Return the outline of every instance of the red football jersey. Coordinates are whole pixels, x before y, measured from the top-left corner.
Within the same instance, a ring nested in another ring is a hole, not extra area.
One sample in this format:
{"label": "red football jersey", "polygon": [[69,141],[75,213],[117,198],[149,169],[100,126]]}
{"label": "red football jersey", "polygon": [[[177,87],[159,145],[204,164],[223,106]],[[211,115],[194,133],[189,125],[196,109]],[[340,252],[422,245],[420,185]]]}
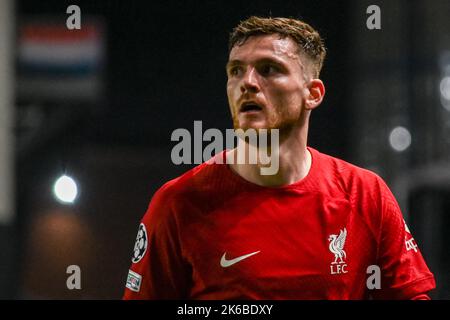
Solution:
{"label": "red football jersey", "polygon": [[[280,187],[264,187],[248,182],[236,174],[225,164],[204,163],[166,184],[156,192],[140,225],[124,295],[124,299],[368,299],[409,299],[426,293],[435,287],[435,281],[404,221],[396,200],[382,179],[374,173],[321,153],[312,148],[308,148],[312,156],[312,163],[308,175],[297,183]],[[378,274],[379,283],[375,280]]]}

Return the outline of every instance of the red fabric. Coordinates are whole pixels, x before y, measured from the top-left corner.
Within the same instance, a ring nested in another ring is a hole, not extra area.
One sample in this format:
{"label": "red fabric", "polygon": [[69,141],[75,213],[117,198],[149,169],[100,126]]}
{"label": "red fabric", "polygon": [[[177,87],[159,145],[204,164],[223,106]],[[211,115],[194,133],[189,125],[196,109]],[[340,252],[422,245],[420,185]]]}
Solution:
{"label": "red fabric", "polygon": [[431,300],[429,296],[426,294],[420,294],[416,296],[412,298],[410,299],[412,300]]}
{"label": "red fabric", "polygon": [[[427,292],[435,287],[434,277],[426,265],[411,236],[405,229],[404,221],[397,203],[385,183],[374,173],[321,153],[309,147],[312,157],[312,164],[309,174],[299,182],[283,187],[262,187],[248,182],[237,175],[225,164],[203,164],[167,183],[155,194],[143,219],[148,235],[148,247],[143,259],[129,268],[143,277],[139,293],[125,288],[124,299],[365,299],[371,297],[377,299],[409,299]],[[369,276],[366,269],[371,265],[378,265],[381,270],[381,289],[368,290],[366,283]],[[342,260],[331,251],[330,235],[338,237],[345,228],[347,235],[342,249],[345,253]],[[222,267],[220,263],[223,254],[229,260],[255,252],[259,252],[228,267]]]}

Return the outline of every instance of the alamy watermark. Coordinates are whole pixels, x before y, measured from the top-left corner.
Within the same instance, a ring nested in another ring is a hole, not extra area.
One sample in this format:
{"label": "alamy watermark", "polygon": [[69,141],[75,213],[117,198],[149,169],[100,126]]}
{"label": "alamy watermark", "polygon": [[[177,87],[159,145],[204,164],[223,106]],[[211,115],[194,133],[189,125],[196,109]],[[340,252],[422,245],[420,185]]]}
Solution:
{"label": "alamy watermark", "polygon": [[379,6],[377,5],[371,5],[367,7],[366,12],[366,13],[371,15],[367,18],[366,23],[367,29],[372,30],[380,30],[381,28],[381,10]]}
{"label": "alamy watermark", "polygon": [[[194,132],[193,137],[187,129],[179,128],[173,131],[170,140],[179,142],[172,148],[171,155],[172,162],[177,165],[182,164],[200,164],[204,162],[222,164],[259,164],[261,175],[275,175],[279,169],[279,129],[256,129],[250,128],[245,130],[241,129],[225,129],[225,140],[223,133],[218,129],[214,128],[210,128],[203,132],[202,121],[194,121]],[[229,156],[225,157],[225,162],[222,157],[213,157],[225,149],[231,150],[235,148],[235,156],[231,157]],[[210,142],[204,149],[203,142]]]}
{"label": "alamy watermark", "polygon": [[75,289],[80,290],[81,288],[81,270],[79,266],[77,265],[69,265],[66,270],[66,273],[71,275],[67,278],[66,283],[66,285],[69,290],[73,290]]}
{"label": "alamy watermark", "polygon": [[81,28],[81,10],[79,6],[77,5],[71,5],[67,7],[66,12],[66,13],[71,15],[66,19],[66,25],[67,29],[72,30],[80,30]]}
{"label": "alamy watermark", "polygon": [[366,285],[369,290],[377,290],[381,289],[381,270],[379,266],[377,265],[371,265],[367,267],[366,272],[366,273],[370,275],[367,279],[366,281]]}

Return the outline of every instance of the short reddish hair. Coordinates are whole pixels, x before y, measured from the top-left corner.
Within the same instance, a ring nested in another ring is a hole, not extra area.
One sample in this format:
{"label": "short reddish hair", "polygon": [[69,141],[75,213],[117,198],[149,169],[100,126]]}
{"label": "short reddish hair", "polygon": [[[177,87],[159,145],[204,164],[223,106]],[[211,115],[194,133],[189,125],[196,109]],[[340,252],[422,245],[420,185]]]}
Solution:
{"label": "short reddish hair", "polygon": [[229,52],[236,45],[242,45],[250,36],[263,35],[279,34],[281,38],[289,37],[297,44],[299,48],[306,56],[310,61],[312,65],[313,76],[318,78],[327,52],[323,40],[318,32],[308,24],[300,20],[289,18],[275,17],[277,18],[268,18],[253,16],[240,22],[233,30],[230,35],[229,42]]}

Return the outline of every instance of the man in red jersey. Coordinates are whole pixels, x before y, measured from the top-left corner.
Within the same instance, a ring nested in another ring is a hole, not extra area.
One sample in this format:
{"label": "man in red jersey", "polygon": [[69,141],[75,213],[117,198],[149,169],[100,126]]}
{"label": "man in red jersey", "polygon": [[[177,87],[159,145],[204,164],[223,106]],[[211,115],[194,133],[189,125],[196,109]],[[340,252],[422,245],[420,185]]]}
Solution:
{"label": "man in red jersey", "polygon": [[[140,225],[124,295],[125,299],[423,299],[428,299],[427,293],[435,287],[435,281],[404,221],[396,200],[382,179],[374,173],[307,147],[308,124],[311,111],[321,104],[326,89],[319,77],[326,51],[320,34],[307,24],[296,19],[251,17],[238,25],[231,33],[229,59],[226,70],[228,76],[227,91],[234,127],[244,129],[279,129],[279,169],[274,175],[262,175],[258,164],[219,164],[214,159],[167,183],[156,192]],[[235,157],[235,149],[215,156],[226,159]],[[368,281],[372,274],[375,282]]]}

